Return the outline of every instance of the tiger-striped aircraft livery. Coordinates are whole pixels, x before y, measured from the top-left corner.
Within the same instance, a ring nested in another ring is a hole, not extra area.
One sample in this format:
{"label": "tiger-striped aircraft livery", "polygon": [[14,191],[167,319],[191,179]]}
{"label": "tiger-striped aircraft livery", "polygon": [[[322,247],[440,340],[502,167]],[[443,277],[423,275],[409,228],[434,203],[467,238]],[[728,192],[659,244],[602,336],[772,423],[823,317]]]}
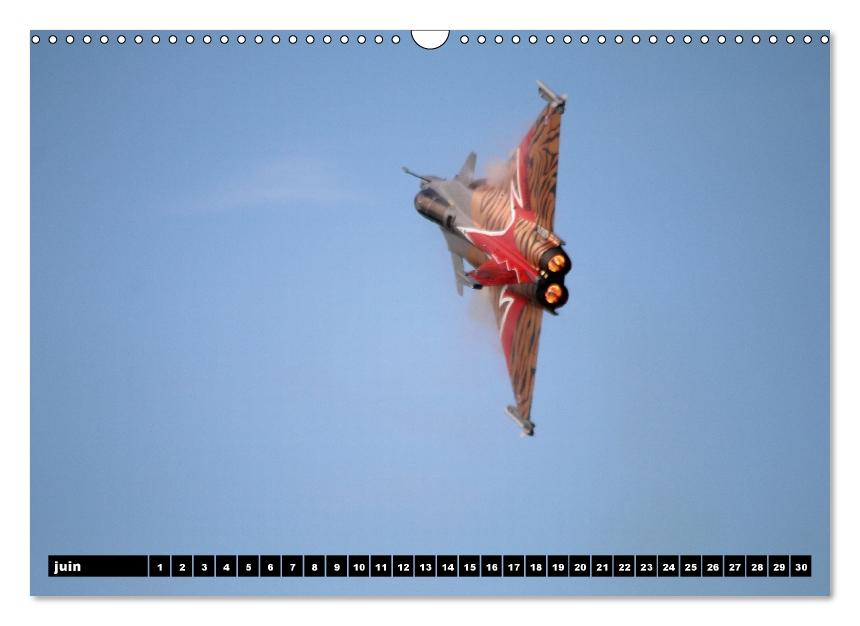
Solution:
{"label": "tiger-striped aircraft livery", "polygon": [[[404,167],[406,172],[421,179],[419,192],[415,198],[415,207],[420,214],[439,225],[451,256],[458,293],[462,295],[464,286],[476,289],[487,288],[490,293],[516,404],[507,408],[507,413],[522,429],[524,435],[533,436],[535,425],[530,416],[543,311],[553,314],[568,301],[568,291],[563,281],[571,268],[571,260],[562,247],[564,243],[553,231],[556,194],[561,116],[564,112],[565,100],[538,81],[538,91],[547,104],[511,155],[502,174],[492,180],[475,178],[476,154],[470,153],[458,174],[452,179],[418,175]],[[464,260],[474,269],[465,272]]]}

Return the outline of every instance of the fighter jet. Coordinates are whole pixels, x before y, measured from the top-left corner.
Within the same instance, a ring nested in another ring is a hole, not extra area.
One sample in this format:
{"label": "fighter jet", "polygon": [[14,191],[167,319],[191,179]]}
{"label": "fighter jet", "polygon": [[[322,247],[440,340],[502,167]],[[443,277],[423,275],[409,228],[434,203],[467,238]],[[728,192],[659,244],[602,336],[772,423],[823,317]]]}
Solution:
{"label": "fighter jet", "polygon": [[[420,179],[420,190],[413,201],[420,214],[439,226],[451,257],[457,292],[462,295],[464,287],[489,290],[516,403],[505,411],[520,427],[524,435],[533,436],[535,427],[531,413],[540,332],[544,310],[554,315],[569,299],[564,280],[573,265],[563,247],[564,241],[553,231],[559,151],[560,124],[566,100],[538,81],[538,92],[547,103],[531,127],[511,154],[501,175],[491,180],[475,177],[476,154],[470,152],[459,172],[451,179],[416,174],[404,166],[404,171]],[[473,268],[466,272],[465,262]]]}

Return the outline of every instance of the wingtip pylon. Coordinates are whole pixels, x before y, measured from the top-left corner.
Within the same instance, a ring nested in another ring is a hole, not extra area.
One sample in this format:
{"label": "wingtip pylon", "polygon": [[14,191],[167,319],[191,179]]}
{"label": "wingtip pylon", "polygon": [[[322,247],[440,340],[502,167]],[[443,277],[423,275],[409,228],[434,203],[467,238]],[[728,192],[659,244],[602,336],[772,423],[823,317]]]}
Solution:
{"label": "wingtip pylon", "polygon": [[520,416],[517,408],[510,405],[506,407],[505,412],[522,430],[522,436],[526,436],[530,437],[534,436],[535,424],[528,418],[524,418]]}
{"label": "wingtip pylon", "polygon": [[563,113],[567,97],[566,95],[558,95],[541,81],[537,80],[538,91],[540,96],[557,109],[558,109],[559,113]]}

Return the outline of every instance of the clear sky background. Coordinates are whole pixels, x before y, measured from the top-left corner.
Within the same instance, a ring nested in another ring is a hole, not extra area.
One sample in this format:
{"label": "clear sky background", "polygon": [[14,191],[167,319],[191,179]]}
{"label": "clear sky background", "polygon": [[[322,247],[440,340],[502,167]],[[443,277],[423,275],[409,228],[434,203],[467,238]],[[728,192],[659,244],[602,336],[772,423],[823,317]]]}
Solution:
{"label": "clear sky background", "polygon": [[[819,43],[735,43],[669,44],[561,44],[458,44],[458,32],[439,51],[421,51],[404,32],[402,44],[313,44],[208,44],[145,43],[48,45],[31,47],[31,589],[33,593],[459,594],[682,593],[821,594],[829,590],[829,220],[829,48]],[[544,321],[533,410],[537,436],[524,440],[502,410],[512,396],[491,313],[479,293],[457,297],[443,238],[411,205],[418,183],[398,169],[404,163],[423,173],[453,176],[470,150],[478,152],[478,168],[506,156],[541,109],[535,78],[569,96],[562,131],[556,227],[574,261],[570,304]],[[811,579],[170,579],[47,579],[48,553],[454,554],[603,553],[812,554]]]}

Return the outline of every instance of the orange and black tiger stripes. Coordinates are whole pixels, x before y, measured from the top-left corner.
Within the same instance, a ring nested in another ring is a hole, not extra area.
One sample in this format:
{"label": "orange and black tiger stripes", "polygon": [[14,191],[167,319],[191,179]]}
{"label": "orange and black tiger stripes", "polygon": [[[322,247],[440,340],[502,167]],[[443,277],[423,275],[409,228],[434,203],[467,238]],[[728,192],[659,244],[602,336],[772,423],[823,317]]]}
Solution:
{"label": "orange and black tiger stripes", "polygon": [[502,324],[511,325],[513,331],[509,351],[505,354],[509,375],[516,400],[517,410],[521,417],[529,419],[534,387],[539,341],[543,314],[540,306],[533,303],[522,291],[522,286],[488,287],[500,334],[504,331]]}
{"label": "orange and black tiger stripes", "polygon": [[[510,223],[512,214],[510,204],[509,191],[491,186],[482,186],[474,191],[472,203],[472,216],[477,227],[490,231],[499,231],[506,228]],[[542,255],[548,250],[558,245],[558,240],[552,235],[549,239],[539,234],[534,222],[515,217],[514,232],[514,240],[517,247],[525,259],[532,265],[537,267]]]}
{"label": "orange and black tiger stripes", "polygon": [[511,208],[508,188],[489,185],[484,185],[474,190],[472,198],[472,219],[477,228],[490,231],[499,231],[505,229],[511,221]]}
{"label": "orange and black tiger stripes", "polygon": [[[525,161],[527,169],[527,189],[521,190],[528,194],[529,205],[534,214],[533,219],[518,219],[514,227],[516,245],[526,259],[535,266],[546,251],[560,243],[553,234],[549,240],[539,234],[536,225],[552,233],[555,208],[561,115],[556,107],[546,106],[537,119],[532,130]],[[472,201],[472,217],[476,227],[490,231],[498,231],[507,227],[511,220],[510,178],[502,185],[481,185],[474,190]],[[509,176],[514,177],[516,169],[515,157],[508,161]]]}
{"label": "orange and black tiger stripes", "polygon": [[535,124],[534,131],[527,156],[528,178],[528,190],[531,208],[536,213],[535,222],[549,231],[553,230],[554,215],[555,209],[560,137],[561,114],[556,106],[548,105],[542,112]]}
{"label": "orange and black tiger stripes", "polygon": [[550,249],[558,245],[557,240],[553,241],[542,236],[538,233],[534,223],[527,220],[518,219],[514,229],[515,243],[520,251],[530,264],[537,267],[542,256],[546,252]]}
{"label": "orange and black tiger stripes", "polygon": [[517,409],[520,416],[529,420],[534,387],[539,340],[543,313],[539,306],[532,303],[526,302],[516,323],[509,359],[509,372],[517,404]]}

